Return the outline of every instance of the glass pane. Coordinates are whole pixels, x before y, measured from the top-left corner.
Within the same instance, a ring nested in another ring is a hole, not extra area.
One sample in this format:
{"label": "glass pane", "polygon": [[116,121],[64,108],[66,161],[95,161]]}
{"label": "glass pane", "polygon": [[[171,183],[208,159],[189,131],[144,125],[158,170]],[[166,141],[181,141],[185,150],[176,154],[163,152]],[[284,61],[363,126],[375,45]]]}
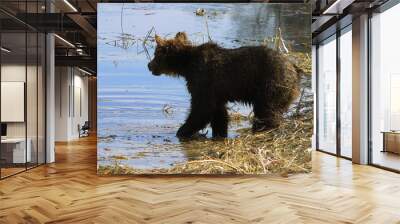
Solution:
{"label": "glass pane", "polygon": [[334,36],[327,41],[319,46],[318,51],[318,122],[318,149],[325,151],[332,153],[336,153],[336,42]]}
{"label": "glass pane", "polygon": [[[29,29],[21,23],[0,12],[1,47],[2,47],[1,53],[2,57],[0,61],[1,67],[2,101],[1,105],[2,137],[0,146],[0,159],[1,177],[7,176],[37,165],[39,163],[44,163],[45,159],[45,76],[44,72],[45,58],[45,35],[38,33],[34,30]],[[45,13],[45,0],[36,1],[1,1],[0,6],[20,16],[24,13]]]}
{"label": "glass pane", "polygon": [[[31,150],[30,157],[31,157],[27,164],[28,168],[33,167],[37,165],[38,150],[37,145],[37,134],[38,130],[37,119],[38,114],[37,111],[38,110],[37,106],[38,90],[37,86],[38,74],[38,66],[37,68],[38,60],[38,37],[37,32],[28,29],[27,34],[27,92],[26,97],[27,109],[27,151]],[[38,5],[36,1],[27,2],[26,13],[38,13]],[[35,20],[36,16],[31,20]],[[31,21],[34,23],[37,21]]]}
{"label": "glass pane", "polygon": [[340,77],[340,109],[341,131],[341,155],[347,157],[352,158],[352,34],[351,29],[349,31],[341,35],[340,40],[340,70],[341,68]]}
{"label": "glass pane", "polygon": [[397,5],[392,8],[380,14],[375,15],[372,19],[372,66],[371,95],[372,145],[372,163],[393,169],[400,170],[400,105],[399,101],[400,89],[400,65],[398,59],[398,52],[400,52],[400,45],[397,43],[400,38],[400,33],[393,27],[397,27],[400,20],[400,5]]}
{"label": "glass pane", "polygon": [[37,165],[37,160],[38,156],[37,149],[38,151],[37,142],[38,123],[37,117],[38,115],[37,110],[38,110],[37,106],[38,90],[37,86],[38,74],[38,66],[37,68],[38,60],[38,51],[37,47],[38,43],[38,37],[36,32],[27,33],[28,43],[28,51],[27,60],[28,58],[27,67],[27,92],[26,97],[27,109],[27,148],[30,152],[30,160],[28,160],[28,168],[33,167]]}
{"label": "glass pane", "polygon": [[21,32],[19,33],[5,33],[3,32],[1,36],[2,49],[1,52],[2,56],[1,67],[1,118],[2,126],[1,149],[1,155],[2,177],[8,176],[16,173],[25,170],[26,162],[30,160],[30,151],[26,149],[25,95],[26,89],[26,34]]}

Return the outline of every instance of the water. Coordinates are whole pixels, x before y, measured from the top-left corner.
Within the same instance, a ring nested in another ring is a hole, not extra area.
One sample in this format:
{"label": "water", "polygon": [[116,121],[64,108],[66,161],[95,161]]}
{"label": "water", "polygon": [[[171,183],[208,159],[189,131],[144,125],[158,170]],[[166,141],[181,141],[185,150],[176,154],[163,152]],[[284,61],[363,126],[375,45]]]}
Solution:
{"label": "water", "polygon": [[[168,168],[177,163],[185,162],[189,159],[196,159],[196,153],[186,151],[175,136],[176,132],[185,119],[188,111],[190,97],[187,92],[184,80],[161,76],[157,77],[153,76],[147,69],[148,58],[141,43],[149,30],[153,27],[158,35],[172,37],[178,32],[185,31],[193,42],[199,44],[208,40],[204,17],[195,15],[196,8],[204,8],[210,16],[207,20],[209,32],[212,40],[225,47],[238,47],[242,45],[259,45],[265,38],[274,36],[277,28],[281,27],[284,39],[295,51],[308,51],[310,36],[310,15],[308,6],[303,7],[272,4],[99,4],[98,27],[98,82],[99,86],[98,99],[98,165],[112,164],[116,158],[122,164],[138,169],[147,169]],[[246,122],[230,126],[229,137],[237,136],[236,130],[250,125]],[[235,105],[235,110],[247,115],[252,109]],[[153,49],[150,43],[146,48],[152,57]],[[122,42],[121,37],[122,31],[128,39]],[[210,130],[206,136],[210,137]]]}

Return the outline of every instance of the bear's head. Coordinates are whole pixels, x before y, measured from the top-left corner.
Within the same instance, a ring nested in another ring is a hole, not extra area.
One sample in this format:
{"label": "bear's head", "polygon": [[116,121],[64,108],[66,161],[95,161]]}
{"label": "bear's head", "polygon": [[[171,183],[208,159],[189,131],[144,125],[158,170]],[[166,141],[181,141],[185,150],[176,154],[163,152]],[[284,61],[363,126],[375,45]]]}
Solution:
{"label": "bear's head", "polygon": [[148,67],[152,74],[157,76],[163,74],[171,76],[178,76],[179,72],[183,65],[187,55],[186,52],[191,47],[191,43],[184,32],[178,32],[174,38],[170,39],[164,39],[155,34],[155,40],[157,45],[154,54],[154,58],[149,62]]}

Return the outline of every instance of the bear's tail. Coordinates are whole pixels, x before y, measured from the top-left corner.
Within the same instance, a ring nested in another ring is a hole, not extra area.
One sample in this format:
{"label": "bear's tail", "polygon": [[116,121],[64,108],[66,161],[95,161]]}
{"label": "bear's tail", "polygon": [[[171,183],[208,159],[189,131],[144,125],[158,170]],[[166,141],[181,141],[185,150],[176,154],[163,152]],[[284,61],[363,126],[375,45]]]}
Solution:
{"label": "bear's tail", "polygon": [[294,63],[292,63],[294,68],[296,72],[299,77],[303,76],[307,74],[307,72],[303,71],[305,70],[299,67],[299,66]]}

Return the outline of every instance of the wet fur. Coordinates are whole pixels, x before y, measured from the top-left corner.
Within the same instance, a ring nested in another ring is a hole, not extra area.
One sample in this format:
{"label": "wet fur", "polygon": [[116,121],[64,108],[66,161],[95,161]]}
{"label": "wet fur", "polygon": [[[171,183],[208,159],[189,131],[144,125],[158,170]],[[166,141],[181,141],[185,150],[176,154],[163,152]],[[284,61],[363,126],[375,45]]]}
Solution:
{"label": "wet fur", "polygon": [[254,131],[262,131],[277,127],[281,121],[283,113],[287,111],[289,106],[299,93],[299,71],[279,53],[275,51],[262,46],[249,46],[232,49],[225,49],[214,43],[207,43],[197,46],[191,45],[184,33],[178,33],[174,39],[166,40],[156,37],[157,45],[155,57],[149,64],[149,68],[155,75],[166,74],[166,75],[183,77],[187,83],[187,88],[191,96],[191,105],[190,112],[185,122],[178,130],[177,136],[181,138],[190,138],[206,127],[208,123],[211,124],[213,137],[227,137],[228,121],[227,102],[238,102],[252,106],[255,118],[252,127]]}

